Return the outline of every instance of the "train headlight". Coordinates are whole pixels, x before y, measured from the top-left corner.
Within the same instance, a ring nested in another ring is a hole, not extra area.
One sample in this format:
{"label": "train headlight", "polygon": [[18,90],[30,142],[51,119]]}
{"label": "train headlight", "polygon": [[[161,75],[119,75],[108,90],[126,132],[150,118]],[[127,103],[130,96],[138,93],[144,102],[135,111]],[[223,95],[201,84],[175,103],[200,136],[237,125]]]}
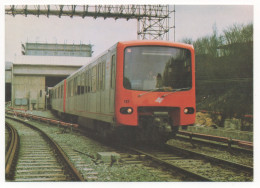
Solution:
{"label": "train headlight", "polygon": [[123,107],[120,109],[120,113],[125,114],[132,114],[133,112],[133,108],[129,107]]}
{"label": "train headlight", "polygon": [[193,114],[195,112],[194,108],[190,107],[186,107],[185,109],[184,107],[184,113],[187,114]]}

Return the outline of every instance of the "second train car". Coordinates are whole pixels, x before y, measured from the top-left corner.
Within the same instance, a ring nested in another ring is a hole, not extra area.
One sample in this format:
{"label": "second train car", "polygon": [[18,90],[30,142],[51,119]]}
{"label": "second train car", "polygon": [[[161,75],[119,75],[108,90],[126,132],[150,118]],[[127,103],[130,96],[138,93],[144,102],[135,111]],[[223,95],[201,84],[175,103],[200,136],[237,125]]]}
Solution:
{"label": "second train car", "polygon": [[167,139],[175,134],[179,126],[193,125],[195,120],[195,60],[194,49],[191,45],[161,41],[128,41],[117,43],[102,54],[58,84],[52,89],[51,102],[52,109],[58,112],[59,115],[65,118],[71,118],[78,122],[81,126],[87,126],[104,135],[108,135],[114,133],[122,137],[137,137],[145,139]]}

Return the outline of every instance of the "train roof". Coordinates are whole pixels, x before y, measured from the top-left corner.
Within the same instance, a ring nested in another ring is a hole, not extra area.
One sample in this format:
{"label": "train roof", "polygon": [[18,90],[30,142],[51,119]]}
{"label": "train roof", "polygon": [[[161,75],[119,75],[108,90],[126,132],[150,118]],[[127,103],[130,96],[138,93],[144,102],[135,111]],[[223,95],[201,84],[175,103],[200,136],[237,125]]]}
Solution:
{"label": "train roof", "polygon": [[183,43],[168,41],[152,40],[135,40],[131,41],[121,41],[117,43],[124,46],[130,45],[134,45],[132,46],[137,45],[137,46],[140,45],[156,45],[169,46],[173,46],[173,45],[177,47],[184,48],[186,48],[193,49],[193,45]]}

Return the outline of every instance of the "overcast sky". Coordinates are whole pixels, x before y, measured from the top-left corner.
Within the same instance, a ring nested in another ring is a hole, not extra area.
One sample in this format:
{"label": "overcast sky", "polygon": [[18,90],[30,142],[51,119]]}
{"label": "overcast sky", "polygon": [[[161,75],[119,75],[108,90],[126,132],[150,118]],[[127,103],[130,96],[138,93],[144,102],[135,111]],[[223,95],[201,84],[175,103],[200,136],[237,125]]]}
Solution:
{"label": "overcast sky", "polygon": [[[72,18],[66,17],[59,18],[55,16],[50,16],[50,18],[43,16],[38,17],[34,16],[24,16],[18,15],[14,17],[13,16],[5,15],[5,61],[13,61],[15,55],[21,55],[21,43],[30,42],[67,43],[73,43],[77,44],[82,43],[86,44],[90,43],[93,44],[94,56],[95,56],[102,52],[120,40],[133,40],[137,39],[137,20],[131,20],[127,21],[123,19],[113,20],[115,19],[105,19],[101,18],[95,19],[88,17],[84,19],[77,17]],[[224,28],[225,29],[234,24],[244,24],[253,23],[253,5],[176,5],[175,8],[176,12],[175,17],[176,37],[176,41],[180,41],[184,38],[191,38],[195,40],[200,37],[212,34],[212,28],[215,23],[220,35]],[[174,41],[173,29],[170,32],[170,40]],[[175,20],[171,19],[170,22],[170,26],[173,26]],[[172,5],[170,9],[174,9]]]}

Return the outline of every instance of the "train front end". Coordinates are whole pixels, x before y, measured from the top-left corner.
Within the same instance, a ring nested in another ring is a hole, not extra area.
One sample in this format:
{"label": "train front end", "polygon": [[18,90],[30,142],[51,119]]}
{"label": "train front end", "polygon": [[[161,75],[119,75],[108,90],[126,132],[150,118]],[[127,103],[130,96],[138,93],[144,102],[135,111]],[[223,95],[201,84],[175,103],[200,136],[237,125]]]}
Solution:
{"label": "train front end", "polygon": [[152,41],[139,41],[135,42],[118,43],[117,52],[117,71],[116,80],[115,113],[116,121],[118,126],[136,127],[144,129],[146,131],[159,131],[174,134],[179,126],[193,125],[195,121],[195,65],[194,50],[192,46],[183,44],[166,42]]}

